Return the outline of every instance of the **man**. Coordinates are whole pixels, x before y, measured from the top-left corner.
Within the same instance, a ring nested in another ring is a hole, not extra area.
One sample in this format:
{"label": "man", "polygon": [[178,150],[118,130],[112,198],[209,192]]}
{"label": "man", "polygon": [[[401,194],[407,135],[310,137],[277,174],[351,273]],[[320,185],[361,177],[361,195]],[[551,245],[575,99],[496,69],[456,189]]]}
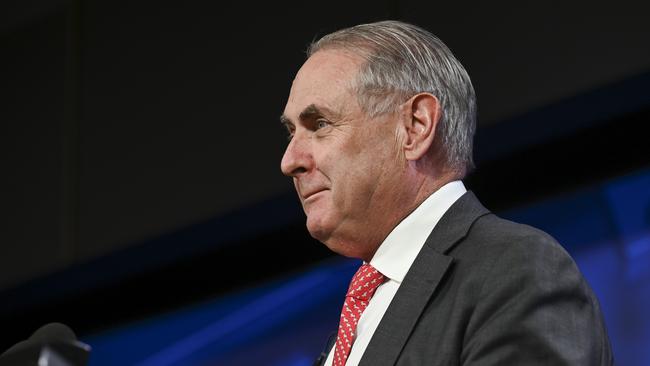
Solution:
{"label": "man", "polygon": [[284,174],[292,178],[306,215],[309,234],[341,255],[363,259],[365,264],[352,282],[344,304],[336,342],[330,350],[324,365],[610,365],[613,361],[598,302],[570,257],[549,235],[533,228],[500,219],[483,207],[460,181],[472,167],[472,143],[476,121],[475,93],[466,71],[442,42],[427,31],[405,23],[389,21],[351,27],[326,36],[310,46],[308,58],[295,77],[281,121],[289,130],[290,140],[280,166]]}

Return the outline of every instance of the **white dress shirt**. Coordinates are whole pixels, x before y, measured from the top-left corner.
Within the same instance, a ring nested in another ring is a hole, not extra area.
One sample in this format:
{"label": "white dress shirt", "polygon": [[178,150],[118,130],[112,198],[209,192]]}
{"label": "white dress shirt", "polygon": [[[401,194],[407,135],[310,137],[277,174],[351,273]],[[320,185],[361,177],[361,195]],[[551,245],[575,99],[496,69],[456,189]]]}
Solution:
{"label": "white dress shirt", "polygon": [[[346,366],[357,366],[371,338],[408,271],[432,230],[451,205],[466,192],[466,188],[461,181],[454,181],[445,185],[435,192],[424,201],[409,215],[397,225],[380,246],[369,263],[387,278],[386,282],[379,286],[359,320],[357,327],[357,337],[353,344]],[[324,365],[331,366],[336,347],[332,348]]]}

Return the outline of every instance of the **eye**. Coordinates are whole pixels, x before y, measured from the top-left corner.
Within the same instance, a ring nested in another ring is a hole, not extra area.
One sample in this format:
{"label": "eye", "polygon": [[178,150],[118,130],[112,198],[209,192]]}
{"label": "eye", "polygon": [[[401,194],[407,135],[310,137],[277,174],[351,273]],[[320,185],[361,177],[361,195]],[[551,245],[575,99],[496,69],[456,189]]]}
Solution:
{"label": "eye", "polygon": [[318,120],[317,121],[317,129],[321,129],[326,127],[330,125],[328,120],[320,119]]}

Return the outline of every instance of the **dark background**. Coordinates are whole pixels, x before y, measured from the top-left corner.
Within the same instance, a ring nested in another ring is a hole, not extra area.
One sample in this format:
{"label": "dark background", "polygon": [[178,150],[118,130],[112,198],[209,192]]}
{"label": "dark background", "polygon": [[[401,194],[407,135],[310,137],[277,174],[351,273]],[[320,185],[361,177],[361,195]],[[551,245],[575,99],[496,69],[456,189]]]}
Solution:
{"label": "dark background", "polygon": [[287,141],[278,121],[293,77],[303,60],[309,40],[344,26],[384,19],[400,19],[423,26],[444,40],[468,69],[478,95],[479,123],[476,145],[478,168],[465,182],[490,208],[500,212],[547,199],[650,167],[646,129],[650,115],[650,26],[647,5],[641,1],[516,2],[336,1],[315,4],[185,1],[79,1],[11,0],[0,3],[0,205],[3,214],[0,229],[0,350],[26,337],[39,325],[54,320],[69,323],[81,336],[250,288],[266,281],[299,274],[333,255],[309,237],[289,180],[281,175],[278,165]]}

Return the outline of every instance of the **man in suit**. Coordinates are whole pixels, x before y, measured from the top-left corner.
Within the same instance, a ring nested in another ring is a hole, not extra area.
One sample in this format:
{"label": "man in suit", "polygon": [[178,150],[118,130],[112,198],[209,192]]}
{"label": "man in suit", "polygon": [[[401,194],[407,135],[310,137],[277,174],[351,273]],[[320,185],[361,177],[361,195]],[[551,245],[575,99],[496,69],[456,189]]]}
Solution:
{"label": "man in suit", "polygon": [[311,235],[341,255],[364,259],[363,273],[372,273],[378,284],[365,299],[355,298],[352,289],[360,283],[356,275],[344,304],[337,339],[323,364],[329,365],[611,365],[612,355],[598,302],[569,255],[549,235],[530,227],[500,219],[485,209],[461,181],[472,167],[472,145],[476,117],[475,94],[466,70],[439,39],[419,27],[400,22],[386,21],[347,28],[325,36],[310,46],[308,57],[294,79],[281,122],[287,127],[290,139],[280,167],[285,175],[291,176],[307,217],[306,225]]}

